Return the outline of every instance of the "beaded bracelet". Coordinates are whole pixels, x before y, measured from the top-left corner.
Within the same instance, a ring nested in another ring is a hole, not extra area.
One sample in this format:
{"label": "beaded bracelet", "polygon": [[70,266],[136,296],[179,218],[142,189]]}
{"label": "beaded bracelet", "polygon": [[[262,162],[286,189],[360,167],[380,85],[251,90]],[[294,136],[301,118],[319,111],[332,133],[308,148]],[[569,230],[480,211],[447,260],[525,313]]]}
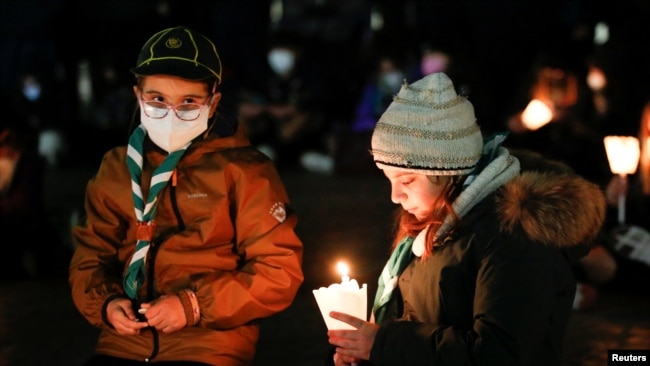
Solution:
{"label": "beaded bracelet", "polygon": [[196,295],[192,290],[188,289],[184,289],[179,293],[179,297],[185,309],[185,314],[187,319],[188,325],[195,325],[199,322],[200,318],[200,310],[198,302]]}

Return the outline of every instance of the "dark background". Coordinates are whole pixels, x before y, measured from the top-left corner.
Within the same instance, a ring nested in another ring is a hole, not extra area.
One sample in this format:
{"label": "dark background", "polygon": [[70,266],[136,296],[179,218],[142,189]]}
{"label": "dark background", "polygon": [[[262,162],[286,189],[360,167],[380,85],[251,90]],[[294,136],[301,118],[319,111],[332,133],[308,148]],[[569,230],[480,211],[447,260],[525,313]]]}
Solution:
{"label": "dark background", "polygon": [[[537,56],[545,52],[561,56],[567,64],[581,66],[587,56],[596,58],[607,74],[612,92],[609,133],[635,134],[642,106],[650,97],[650,51],[647,44],[649,38],[650,0],[603,1],[583,0],[309,0],[200,0],[191,2],[175,0],[1,0],[0,5],[0,87],[3,94],[15,91],[20,77],[27,71],[37,71],[47,82],[47,89],[56,96],[49,123],[67,133],[86,132],[81,139],[99,138],[102,143],[83,144],[75,136],[76,155],[97,156],[125,135],[124,126],[115,122],[110,133],[95,134],[98,127],[96,108],[80,105],[77,84],[81,62],[87,62],[95,106],[112,87],[133,85],[133,79],[128,70],[134,63],[140,48],[151,34],[165,27],[183,24],[203,32],[215,41],[223,62],[225,98],[236,104],[238,89],[259,87],[269,73],[265,53],[275,36],[290,33],[300,38],[314,70],[324,81],[331,123],[348,124],[363,84],[378,54],[389,52],[402,55],[405,62],[414,61],[423,43],[445,49],[453,55],[458,70],[455,82],[468,85],[469,95],[484,131],[501,130]],[[610,27],[610,42],[596,47],[592,42],[594,24],[605,21]],[[383,15],[383,28],[375,31],[370,28],[371,9]],[[284,10],[282,18],[276,20],[269,9],[282,2]],[[116,74],[110,82],[102,75],[108,67]]]}
{"label": "dark background", "polygon": [[[334,126],[349,124],[364,83],[378,54],[401,54],[405,62],[413,62],[424,43],[451,51],[457,66],[456,81],[466,86],[483,131],[502,130],[538,55],[547,52],[562,56],[565,62],[579,67],[587,56],[595,56],[608,75],[612,97],[607,132],[636,135],[643,105],[650,99],[650,26],[650,1],[533,0],[284,0],[284,17],[275,20],[270,11],[278,2],[266,0],[103,0],[0,0],[0,86],[3,97],[19,90],[18,81],[29,71],[43,79],[44,93],[51,102],[41,111],[42,127],[62,131],[70,144],[64,160],[45,171],[47,208],[65,243],[69,246],[69,227],[81,214],[85,182],[96,172],[101,156],[109,147],[125,143],[131,111],[116,110],[109,97],[130,91],[134,81],[130,71],[140,49],[150,35],[168,26],[187,25],[214,39],[224,66],[224,99],[236,105],[239,88],[260,88],[269,73],[265,53],[276,36],[289,33],[299,36],[314,72],[323,78],[328,97],[322,101]],[[388,255],[392,206],[389,199],[389,187],[379,172],[320,176],[303,172],[281,172],[299,217],[297,231],[305,243],[305,283],[289,310],[264,321],[256,365],[321,365],[328,348],[324,324],[310,291],[338,280],[333,266],[340,257],[351,264],[352,277],[369,285],[369,293],[374,294],[376,279]],[[74,308],[64,276],[0,282],[0,366],[78,365],[93,352],[98,330],[91,328]],[[650,349],[650,302],[645,290],[624,291],[610,288],[600,293],[596,308],[574,313],[567,334],[563,366],[605,365],[608,349]],[[602,20],[610,25],[609,43],[597,47],[592,42],[594,25]],[[79,76],[87,72],[92,83],[92,101],[85,101],[77,92]],[[376,31],[369,28],[372,9],[382,13],[385,27]],[[0,238],[0,245],[21,245],[32,237],[26,232],[24,238]]]}

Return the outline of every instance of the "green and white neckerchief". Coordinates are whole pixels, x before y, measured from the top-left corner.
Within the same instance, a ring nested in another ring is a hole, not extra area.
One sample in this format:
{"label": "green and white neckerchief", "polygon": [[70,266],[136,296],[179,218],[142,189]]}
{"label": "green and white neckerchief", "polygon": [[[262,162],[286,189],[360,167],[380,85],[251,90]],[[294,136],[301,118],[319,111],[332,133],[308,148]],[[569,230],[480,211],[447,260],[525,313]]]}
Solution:
{"label": "green and white neckerchief", "polygon": [[[462,192],[452,205],[458,216],[463,217],[473,206],[490,193],[519,173],[519,164],[517,159],[509,154],[501,145],[509,133],[496,133],[485,140],[482,155],[475,169],[466,179],[462,188]],[[399,276],[415,256],[413,249],[413,244],[416,238],[411,236],[407,236],[395,247],[378,280],[378,289],[374,300],[372,312],[375,323],[380,324],[385,319],[388,304],[393,297]],[[452,223],[451,218],[447,217],[435,235],[436,240],[447,233]],[[417,240],[423,240],[426,233],[426,229],[418,235]]]}
{"label": "green and white neckerchief", "polygon": [[138,226],[136,236],[136,249],[123,280],[123,286],[126,294],[132,299],[136,299],[140,289],[146,277],[145,266],[150,243],[152,239],[154,228],[154,220],[159,193],[168,183],[178,162],[185,152],[190,143],[169,154],[153,172],[148,196],[146,202],[142,194],[141,184],[143,160],[143,143],[146,135],[146,131],[143,125],[139,125],[130,136],[127,151],[127,164],[131,177],[132,194]]}
{"label": "green and white neckerchief", "polygon": [[384,319],[389,303],[393,296],[393,291],[397,286],[398,277],[411,261],[414,255],[412,251],[412,246],[415,238],[411,236],[405,236],[393,251],[388,261],[384,267],[379,277],[378,286],[373,305],[372,314],[375,323],[379,324]]}

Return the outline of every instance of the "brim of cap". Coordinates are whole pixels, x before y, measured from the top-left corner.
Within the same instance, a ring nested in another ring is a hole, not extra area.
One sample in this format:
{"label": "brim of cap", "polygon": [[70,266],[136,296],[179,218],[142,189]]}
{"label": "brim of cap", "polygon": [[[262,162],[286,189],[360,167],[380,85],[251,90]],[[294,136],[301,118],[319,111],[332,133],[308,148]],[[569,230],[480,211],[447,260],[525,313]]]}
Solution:
{"label": "brim of cap", "polygon": [[204,80],[213,77],[219,79],[219,77],[209,69],[203,66],[188,62],[183,63],[178,60],[156,60],[155,62],[147,63],[137,67],[132,68],[130,72],[140,76],[148,76],[160,74],[176,76],[184,79],[193,80]]}

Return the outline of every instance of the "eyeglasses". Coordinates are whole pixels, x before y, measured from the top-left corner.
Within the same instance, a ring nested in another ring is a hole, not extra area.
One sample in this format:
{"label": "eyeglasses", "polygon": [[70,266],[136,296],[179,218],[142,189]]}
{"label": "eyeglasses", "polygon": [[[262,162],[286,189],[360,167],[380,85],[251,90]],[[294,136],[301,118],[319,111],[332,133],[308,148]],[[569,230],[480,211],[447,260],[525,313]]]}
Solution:
{"label": "eyeglasses", "polygon": [[200,115],[201,109],[205,104],[195,103],[182,103],[174,105],[159,101],[151,100],[144,100],[141,95],[140,99],[142,102],[144,112],[148,117],[156,119],[161,119],[167,116],[170,109],[173,110],[176,115],[180,120],[187,121],[192,121],[197,119]]}

